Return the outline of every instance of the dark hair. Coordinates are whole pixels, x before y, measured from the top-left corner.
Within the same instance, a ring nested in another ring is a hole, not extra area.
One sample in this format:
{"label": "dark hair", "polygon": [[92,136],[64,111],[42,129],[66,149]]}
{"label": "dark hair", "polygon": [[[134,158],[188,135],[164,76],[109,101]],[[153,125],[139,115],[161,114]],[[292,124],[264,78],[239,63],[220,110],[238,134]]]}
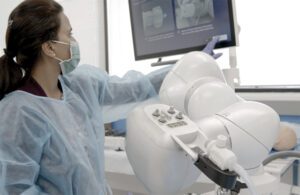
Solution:
{"label": "dark hair", "polygon": [[60,22],[59,15],[63,10],[62,6],[53,0],[25,0],[15,8],[9,16],[8,25],[6,33],[6,49],[4,49],[4,54],[0,59],[0,100],[8,93],[15,90],[22,85],[23,82],[30,77],[34,65],[41,53],[41,48],[42,44],[50,40],[57,38],[57,34],[60,26]]}

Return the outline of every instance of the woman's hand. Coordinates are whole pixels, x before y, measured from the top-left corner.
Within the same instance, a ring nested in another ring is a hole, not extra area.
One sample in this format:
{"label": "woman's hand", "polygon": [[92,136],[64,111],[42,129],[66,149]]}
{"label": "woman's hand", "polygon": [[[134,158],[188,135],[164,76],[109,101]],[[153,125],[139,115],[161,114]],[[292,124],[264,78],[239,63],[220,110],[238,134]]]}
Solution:
{"label": "woman's hand", "polygon": [[219,39],[218,37],[214,37],[210,42],[208,42],[204,49],[201,51],[206,53],[208,54],[214,58],[215,59],[217,59],[223,55],[222,53],[217,53],[215,54],[213,50],[214,50],[216,44],[218,43]]}

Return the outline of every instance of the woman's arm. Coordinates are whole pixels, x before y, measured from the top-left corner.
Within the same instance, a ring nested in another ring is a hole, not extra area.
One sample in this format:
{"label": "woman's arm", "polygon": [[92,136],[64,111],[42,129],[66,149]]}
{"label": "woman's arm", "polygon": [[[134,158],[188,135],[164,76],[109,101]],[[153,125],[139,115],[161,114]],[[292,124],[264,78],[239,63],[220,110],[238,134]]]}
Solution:
{"label": "woman's arm", "polygon": [[[154,71],[147,75],[143,75],[142,73],[135,71],[130,71],[121,78],[116,76],[109,76],[106,72],[91,66],[83,65],[78,68],[71,74],[65,78],[68,83],[74,92],[81,96],[84,101],[91,106],[103,106],[103,116],[104,122],[109,122],[126,117],[128,112],[136,105],[141,102],[157,96],[158,93],[163,80],[172,67],[171,66],[162,68],[158,70]],[[93,98],[97,98],[97,101],[94,101]]]}

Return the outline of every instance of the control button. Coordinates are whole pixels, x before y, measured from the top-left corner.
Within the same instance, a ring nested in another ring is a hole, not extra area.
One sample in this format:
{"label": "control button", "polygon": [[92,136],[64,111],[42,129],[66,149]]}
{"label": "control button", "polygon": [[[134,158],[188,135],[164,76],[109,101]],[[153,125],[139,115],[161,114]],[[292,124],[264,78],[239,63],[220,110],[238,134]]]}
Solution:
{"label": "control button", "polygon": [[173,106],[172,106],[168,109],[168,113],[171,114],[175,114],[175,110]]}
{"label": "control button", "polygon": [[164,118],[166,117],[161,117],[159,120],[159,122],[164,123],[166,123],[168,121]]}
{"label": "control button", "polygon": [[152,114],[153,116],[158,117],[160,116],[160,113],[158,109],[156,109]]}
{"label": "control button", "polygon": [[176,118],[180,120],[183,119],[183,115],[180,111],[176,116]]}

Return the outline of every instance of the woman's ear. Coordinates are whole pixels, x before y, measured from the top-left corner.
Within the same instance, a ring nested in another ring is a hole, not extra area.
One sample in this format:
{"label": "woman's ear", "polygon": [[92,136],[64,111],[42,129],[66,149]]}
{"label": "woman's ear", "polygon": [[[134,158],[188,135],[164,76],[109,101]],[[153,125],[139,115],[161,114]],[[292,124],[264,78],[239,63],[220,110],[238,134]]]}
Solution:
{"label": "woman's ear", "polygon": [[53,44],[49,41],[45,42],[42,44],[42,50],[43,54],[49,57],[53,57],[52,58],[56,56],[56,55],[53,48]]}

